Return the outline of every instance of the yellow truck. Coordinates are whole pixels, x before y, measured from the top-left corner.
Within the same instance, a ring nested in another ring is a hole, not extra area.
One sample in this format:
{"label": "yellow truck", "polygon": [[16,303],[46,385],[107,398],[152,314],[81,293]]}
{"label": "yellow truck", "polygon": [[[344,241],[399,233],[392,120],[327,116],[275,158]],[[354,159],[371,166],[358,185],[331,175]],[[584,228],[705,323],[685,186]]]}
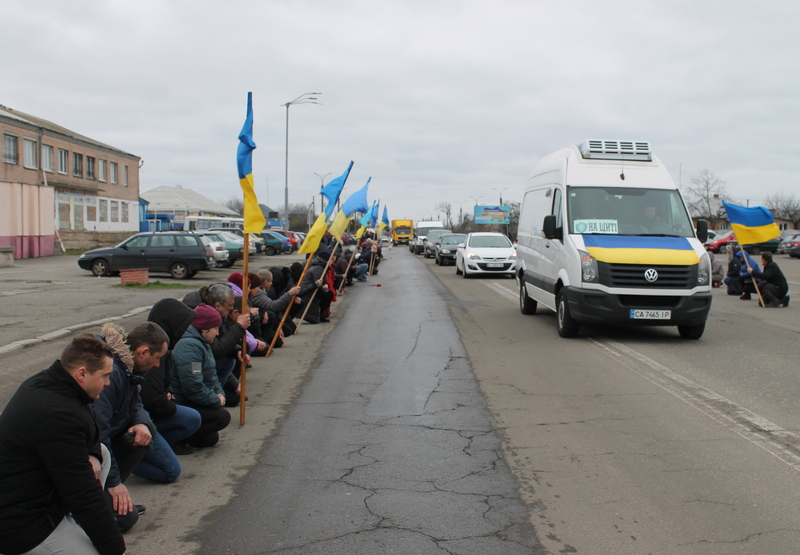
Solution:
{"label": "yellow truck", "polygon": [[392,220],[391,224],[392,230],[392,242],[394,246],[401,244],[408,244],[412,236],[414,224],[413,220]]}

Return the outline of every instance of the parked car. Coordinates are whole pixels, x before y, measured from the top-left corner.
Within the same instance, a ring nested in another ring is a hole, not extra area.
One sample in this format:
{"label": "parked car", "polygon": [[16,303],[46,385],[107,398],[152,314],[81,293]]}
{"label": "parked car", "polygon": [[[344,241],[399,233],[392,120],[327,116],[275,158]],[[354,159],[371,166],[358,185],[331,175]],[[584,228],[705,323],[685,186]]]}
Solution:
{"label": "parked car", "polygon": [[[715,253],[725,253],[730,248],[739,248],[737,239],[732,231],[728,231],[719,235],[712,240],[705,242],[705,247]],[[777,252],[781,240],[779,236],[775,238],[762,243],[744,245],[744,250],[753,255],[757,255],[763,252]]]}
{"label": "parked car", "polygon": [[78,260],[79,267],[90,271],[96,276],[106,276],[123,269],[146,268],[151,272],[168,272],[174,279],[186,279],[194,276],[198,271],[212,268],[215,264],[214,253],[208,240],[201,236],[190,232],[169,231],[139,233],[115,246],[90,250],[82,254]]}
{"label": "parked car", "polygon": [[728,243],[735,242],[735,237],[732,230],[727,230],[729,231],[720,232],[712,239],[707,240],[704,245],[710,250],[715,253],[725,253],[728,247]]}
{"label": "parked car", "polygon": [[782,238],[780,244],[779,242],[777,253],[784,253],[788,254],[788,249],[792,248],[792,244],[800,242],[800,233],[794,233],[785,236]]}
{"label": "parked car", "polygon": [[793,240],[792,240],[788,247],[787,246],[783,251],[791,257],[796,258],[800,258],[800,236],[798,236]]}
{"label": "parked car", "polygon": [[[237,261],[243,259],[244,255],[244,241],[243,237],[229,231],[215,231],[216,235],[220,237],[227,245],[229,252],[229,266],[231,266]],[[255,254],[255,249],[254,245],[248,245],[248,254]]]}
{"label": "parked car", "polygon": [[434,245],[438,238],[444,235],[451,234],[453,230],[445,229],[433,229],[428,232],[423,243],[423,254],[425,258],[429,258],[435,256],[435,249]]}
{"label": "parked car", "polygon": [[[249,234],[248,238],[250,242],[249,247],[249,254],[254,254],[262,252],[263,246],[261,238],[256,234]],[[244,232],[241,228],[233,227],[229,227],[227,228],[209,228],[209,231],[223,231],[237,235],[244,241]]]}
{"label": "parked car", "polygon": [[503,274],[514,278],[517,253],[515,247],[504,234],[493,232],[468,233],[463,242],[458,245],[455,259],[456,274],[468,278],[473,275],[484,274]]}
{"label": "parked car", "polygon": [[464,241],[466,234],[447,234],[440,237],[434,244],[435,250],[435,263],[439,265],[447,265],[455,262],[457,246]]}
{"label": "parked car", "polygon": [[277,248],[277,252],[286,253],[290,253],[293,251],[292,242],[291,238],[282,234],[275,230],[265,230],[262,234],[263,238],[271,237],[277,240],[281,243]]}
{"label": "parked car", "polygon": [[295,233],[287,230],[282,230],[274,229],[269,231],[280,236],[288,238],[291,249],[289,252],[294,252],[299,248],[299,244],[298,240],[295,235]]}
{"label": "parked car", "polygon": [[209,241],[214,254],[215,266],[220,267],[225,267],[230,266],[229,262],[230,256],[226,243],[216,233],[208,232],[202,235]]}

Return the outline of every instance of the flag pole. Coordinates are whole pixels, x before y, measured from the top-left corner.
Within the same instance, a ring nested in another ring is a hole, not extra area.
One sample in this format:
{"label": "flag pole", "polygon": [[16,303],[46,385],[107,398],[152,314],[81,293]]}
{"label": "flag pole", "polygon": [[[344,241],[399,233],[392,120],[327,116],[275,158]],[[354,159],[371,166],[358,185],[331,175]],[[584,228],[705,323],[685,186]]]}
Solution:
{"label": "flag pole", "polygon": [[[312,302],[320,288],[315,289],[306,306],[303,313],[300,318],[298,322],[294,333],[297,334],[305,316],[309,309]],[[330,267],[332,263],[333,257],[332,253],[327,262],[322,275],[323,285],[327,272]],[[332,252],[334,252],[341,242],[341,240],[339,240],[334,248]]]}
{"label": "flag pole", "polygon": [[[758,297],[760,306],[765,307],[766,305],[763,300],[760,290],[758,286],[756,277],[749,273],[751,277],[754,286]],[[745,262],[745,264],[750,271],[752,268],[749,263],[748,256],[747,258],[746,252],[740,243],[740,248],[742,253],[742,257]]]}
{"label": "flag pole", "polygon": [[[247,341],[247,329],[242,339],[242,358],[240,372],[240,426],[245,425],[246,417],[246,395]],[[247,314],[249,317],[249,284],[248,275],[249,253],[249,234],[245,232],[244,237],[243,268],[242,299],[242,314]]]}
{"label": "flag pole", "polygon": [[[283,326],[293,306],[296,295],[292,295],[291,299],[285,310],[281,320],[269,347],[265,357],[269,357],[279,336]],[[303,281],[310,266],[313,256],[309,256],[300,278],[296,284],[296,286],[302,286]]]}
{"label": "flag pole", "polygon": [[[367,278],[372,275],[372,274],[374,267],[375,257],[378,255],[377,244],[371,244],[370,247],[370,251],[372,255],[370,257],[370,265]],[[375,250],[373,252],[373,248],[374,246]]]}
{"label": "flag pole", "polygon": [[347,269],[345,273],[344,278],[336,294],[341,294],[341,293],[345,286],[349,272],[353,263],[355,259],[355,254],[356,250],[354,249],[352,253],[348,262]]}

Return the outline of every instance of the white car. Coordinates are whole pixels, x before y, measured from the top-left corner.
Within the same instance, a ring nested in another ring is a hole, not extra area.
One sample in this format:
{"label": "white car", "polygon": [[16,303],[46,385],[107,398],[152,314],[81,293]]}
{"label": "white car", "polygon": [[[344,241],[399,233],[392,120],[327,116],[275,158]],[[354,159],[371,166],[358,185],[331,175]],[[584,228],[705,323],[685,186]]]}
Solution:
{"label": "white car", "polygon": [[458,245],[455,262],[456,274],[467,278],[473,275],[488,274],[499,274],[514,277],[517,253],[514,245],[504,234],[492,232],[478,232],[468,234],[462,243]]}

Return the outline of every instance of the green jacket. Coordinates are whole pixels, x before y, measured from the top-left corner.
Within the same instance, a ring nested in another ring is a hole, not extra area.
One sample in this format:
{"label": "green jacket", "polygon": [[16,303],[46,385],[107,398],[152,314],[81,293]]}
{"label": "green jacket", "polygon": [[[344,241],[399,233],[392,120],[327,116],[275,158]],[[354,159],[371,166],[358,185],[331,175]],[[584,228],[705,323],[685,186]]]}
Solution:
{"label": "green jacket", "polygon": [[177,343],[172,354],[172,365],[173,378],[172,383],[173,393],[179,403],[189,402],[197,405],[217,408],[221,406],[218,394],[224,395],[224,391],[218,380],[215,359],[210,345],[195,327],[190,325],[183,337]]}

